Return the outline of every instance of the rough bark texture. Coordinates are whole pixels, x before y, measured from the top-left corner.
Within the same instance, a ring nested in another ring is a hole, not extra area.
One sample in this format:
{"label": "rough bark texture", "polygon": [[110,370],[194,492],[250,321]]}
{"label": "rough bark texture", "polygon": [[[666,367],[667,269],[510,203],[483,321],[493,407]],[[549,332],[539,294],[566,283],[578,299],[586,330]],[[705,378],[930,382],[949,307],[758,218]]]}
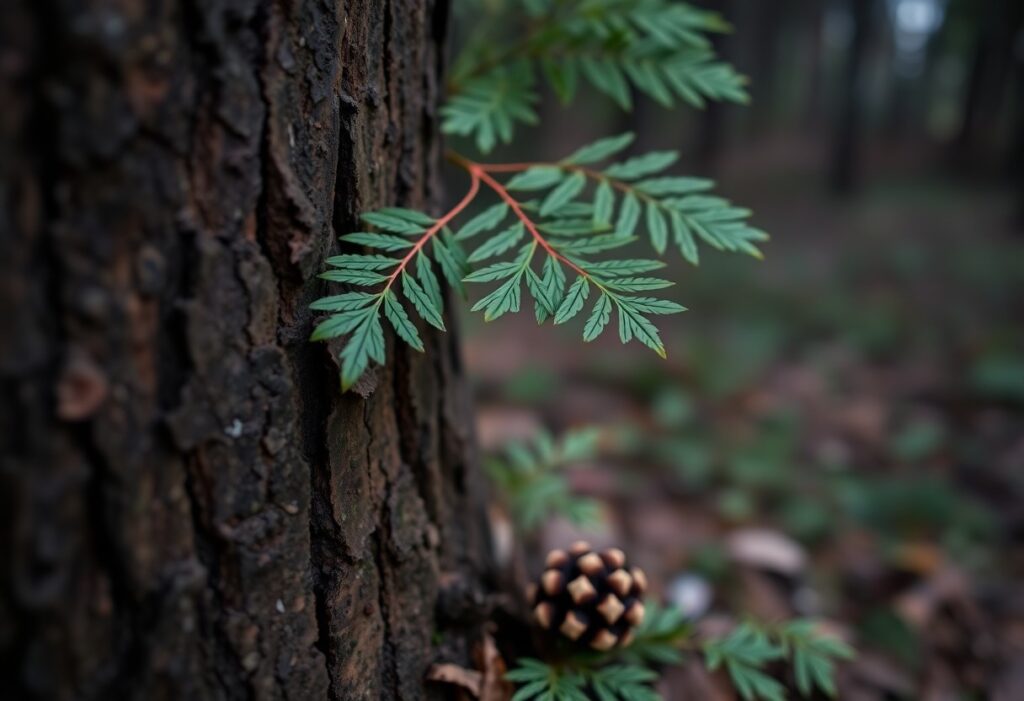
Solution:
{"label": "rough bark texture", "polygon": [[442,0],[20,0],[0,8],[0,148],[1,322],[3,591],[0,603],[3,696],[20,699],[413,699],[430,695],[422,676],[440,646],[449,661],[466,662],[479,627],[474,609],[488,571],[487,536],[472,460],[472,437],[455,338],[425,333],[426,355],[389,345],[390,364],[363,386],[364,395],[339,393],[336,366],[327,346],[307,343],[312,321],[306,305],[325,290],[315,276],[342,231],[355,229],[358,211],[385,203],[421,205],[437,199],[435,118],[447,8]]}

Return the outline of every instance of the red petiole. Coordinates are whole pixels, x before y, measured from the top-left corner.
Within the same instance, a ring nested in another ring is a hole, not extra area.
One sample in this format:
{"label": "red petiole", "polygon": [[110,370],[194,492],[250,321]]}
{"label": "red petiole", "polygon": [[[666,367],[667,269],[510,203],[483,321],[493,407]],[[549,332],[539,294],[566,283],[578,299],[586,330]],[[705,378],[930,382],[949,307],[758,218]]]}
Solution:
{"label": "red petiole", "polygon": [[[393,273],[387,279],[383,290],[389,289],[429,240],[446,226],[472,202],[478,193],[481,182],[485,184],[504,202],[508,205],[535,241],[550,256],[563,263],[579,275],[591,280],[590,275],[552,247],[523,210],[521,205],[491,173],[519,172],[543,164],[529,163],[483,164],[472,161],[454,153],[449,153],[449,160],[464,169],[470,175],[470,187],[462,199],[424,232],[411,249],[400,261]],[[583,172],[592,177],[600,177],[600,174],[578,166],[566,165],[560,167]]]}

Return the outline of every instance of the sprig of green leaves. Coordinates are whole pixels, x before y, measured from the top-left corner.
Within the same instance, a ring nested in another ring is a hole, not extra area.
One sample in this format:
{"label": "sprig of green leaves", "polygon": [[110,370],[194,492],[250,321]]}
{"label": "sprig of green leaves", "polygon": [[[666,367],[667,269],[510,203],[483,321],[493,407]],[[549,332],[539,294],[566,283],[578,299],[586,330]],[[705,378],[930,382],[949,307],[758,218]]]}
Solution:
{"label": "sprig of green leaves", "polygon": [[723,638],[709,640],[703,646],[707,667],[712,670],[724,667],[737,691],[747,701],[785,701],[785,691],[783,685],[763,671],[764,666],[783,657],[785,651],[773,642],[764,631],[748,622],[738,626]]}
{"label": "sprig of green leaves", "polygon": [[598,169],[593,165],[618,155],[632,143],[634,134],[626,133],[594,142],[556,164],[536,166],[525,170],[508,181],[507,188],[513,191],[548,191],[544,203],[572,183],[573,198],[581,192],[580,178],[593,180],[595,186],[592,197],[584,206],[591,218],[593,231],[613,231],[616,236],[627,239],[643,228],[652,247],[659,256],[666,252],[670,240],[688,262],[699,265],[698,241],[721,251],[742,253],[761,258],[757,244],[769,239],[766,233],[749,225],[750,210],[736,206],[724,198],[710,194],[715,182],[704,178],[668,175],[663,172],[677,161],[678,153],[674,151],[656,151],[622,160]]}
{"label": "sprig of green leaves", "polygon": [[[499,141],[510,142],[515,122],[537,123],[531,105],[538,100],[537,76],[541,74],[563,103],[570,104],[583,80],[624,109],[632,109],[632,87],[668,108],[678,100],[699,108],[714,99],[746,104],[745,78],[715,58],[709,35],[729,31],[729,26],[718,14],[669,0],[532,0],[525,5],[532,18],[532,30],[505,40],[499,31],[474,35],[455,63],[452,74],[452,95],[444,110],[444,132],[475,137],[477,148],[486,153]],[[495,27],[516,26],[518,17],[514,14],[492,22]],[[513,2],[505,10],[511,13],[519,9]]]}
{"label": "sprig of green leaves", "polygon": [[749,623],[743,623],[721,638],[706,641],[703,646],[706,662],[709,669],[725,668],[735,688],[746,701],[785,701],[785,687],[765,671],[767,665],[785,660],[790,663],[797,688],[801,696],[809,698],[817,688],[832,698],[837,694],[834,679],[835,661],[851,659],[855,652],[838,638],[824,634],[815,622],[807,619],[796,619],[768,629]]}
{"label": "sprig of green leaves", "polygon": [[[706,179],[665,174],[679,156],[675,151],[658,151],[617,160],[599,169],[595,164],[615,159],[634,141],[631,133],[592,142],[557,163],[520,167],[512,164],[489,166],[453,157],[471,176],[471,191],[440,220],[411,209],[391,207],[364,213],[367,230],[345,234],[341,241],[373,251],[330,256],[323,279],[349,286],[349,290],[317,300],[311,308],[328,313],[312,333],[315,341],[347,336],[340,354],[342,386],[349,389],[372,363],[385,363],[386,347],[382,315],[398,337],[418,352],[426,348],[418,321],[445,330],[442,278],[462,296],[467,282],[496,285],[472,306],[490,321],[523,308],[524,285],[538,323],[563,324],[581,316],[583,341],[595,341],[615,321],[621,342],[638,341],[665,358],[665,347],[653,317],[685,311],[681,304],[649,295],[674,283],[648,274],[664,265],[661,261],[603,255],[619,252],[643,232],[658,256],[665,255],[670,241],[693,265],[699,262],[698,241],[718,249],[761,256],[756,244],[768,236],[747,224],[750,212],[710,193],[713,183]],[[667,0],[531,0],[525,4],[507,3],[507,10],[527,11],[533,28],[507,42],[477,36],[452,73],[457,89],[442,110],[444,131],[474,137],[481,151],[512,139],[515,123],[535,123],[536,75],[539,69],[564,99],[572,99],[579,74],[628,109],[630,84],[668,106],[675,97],[699,106],[706,99],[746,100],[741,77],[712,59],[708,34],[729,29],[717,14]],[[454,230],[449,225],[476,197],[484,184],[500,200]],[[513,173],[504,184],[493,176]],[[519,192],[536,199],[520,201]]]}
{"label": "sprig of green leaves", "polygon": [[[417,327],[399,299],[397,287],[421,319],[440,330],[446,330],[443,318],[443,296],[433,265],[438,265],[449,282],[460,283],[467,269],[466,259],[449,233],[431,233],[437,224],[436,220],[416,210],[390,207],[363,214],[362,220],[385,232],[357,232],[343,236],[341,240],[380,251],[403,254],[401,258],[379,254],[346,254],[330,257],[325,261],[331,268],[319,276],[325,280],[357,287],[378,287],[375,292],[358,290],[320,298],[310,305],[312,310],[331,313],[314,328],[311,340],[326,340],[344,335],[349,336],[340,353],[342,389],[349,389],[366,370],[371,361],[381,364],[385,363],[385,341],[381,317],[382,313],[398,336],[411,347],[422,352],[424,345]],[[425,252],[424,237],[429,237],[434,258],[433,263]]]}
{"label": "sprig of green leaves", "polygon": [[[442,277],[461,295],[467,294],[463,283],[497,284],[471,307],[489,321],[522,310],[524,291],[532,300],[536,322],[561,325],[581,316],[583,341],[597,340],[614,321],[622,344],[636,340],[665,358],[666,349],[653,317],[686,311],[680,304],[649,294],[674,285],[670,280],[646,274],[665,266],[661,261],[618,256],[603,259],[634,242],[642,226],[657,255],[665,254],[670,234],[685,259],[697,264],[697,239],[718,249],[761,256],[755,244],[768,236],[745,223],[751,212],[707,193],[712,181],[663,173],[678,158],[674,151],[657,151],[614,161],[631,144],[632,133],[591,142],[557,163],[520,167],[459,162],[469,171],[474,188],[458,206],[439,220],[412,209],[390,207],[365,213],[362,220],[374,229],[343,235],[341,241],[370,249],[373,253],[347,253],[328,258],[323,279],[363,289],[318,299],[312,309],[331,313],[313,332],[314,341],[349,335],[341,354],[343,388],[349,388],[372,362],[384,363],[385,349],[381,313],[403,341],[420,352],[425,348],[414,317],[445,331]],[[450,228],[455,216],[476,197],[481,181],[500,200],[469,219],[457,231]],[[493,176],[515,170],[503,184]],[[405,310],[400,294],[413,310]],[[613,161],[601,169],[594,164]]]}
{"label": "sprig of green leaves", "polygon": [[835,637],[823,634],[815,622],[807,619],[795,619],[780,626],[777,633],[781,646],[791,663],[795,682],[800,693],[805,697],[810,697],[816,688],[832,698],[838,696],[834,680],[836,660],[848,660],[854,658],[854,650],[847,644]]}

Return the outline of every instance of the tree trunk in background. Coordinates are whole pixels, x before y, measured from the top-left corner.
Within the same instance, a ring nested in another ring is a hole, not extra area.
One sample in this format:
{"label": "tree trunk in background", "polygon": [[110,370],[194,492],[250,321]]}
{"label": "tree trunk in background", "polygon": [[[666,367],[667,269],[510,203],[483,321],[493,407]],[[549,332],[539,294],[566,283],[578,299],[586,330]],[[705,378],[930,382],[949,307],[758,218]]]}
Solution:
{"label": "tree trunk in background", "polygon": [[824,18],[826,7],[820,0],[804,0],[801,7],[801,23],[808,37],[808,57],[806,69],[809,73],[807,98],[801,121],[804,129],[811,132],[819,129],[827,117],[824,110],[826,89],[824,72],[825,50],[824,44],[825,22]]}
{"label": "tree trunk in background", "polygon": [[786,36],[786,24],[791,21],[794,9],[790,0],[775,0],[771,2],[754,0],[747,5],[745,19],[737,16],[736,22],[742,21],[749,28],[749,39],[750,43],[745,70],[749,76],[752,88],[765,99],[753,99],[748,110],[747,120],[751,125],[746,138],[762,139],[771,134],[779,103],[785,99],[778,88],[780,79],[780,51]]}
{"label": "tree trunk in background", "polygon": [[866,98],[864,68],[872,19],[874,0],[848,0],[845,4],[851,23],[851,33],[840,85],[841,92],[837,101],[837,112],[834,117],[834,131],[830,179],[833,192],[840,194],[849,194],[859,187],[864,103]]}
{"label": "tree trunk in background", "polygon": [[355,229],[358,211],[387,203],[421,205],[437,200],[436,111],[447,3],[404,0],[180,0],[104,2],[20,0],[1,8],[0,231],[3,240],[0,375],[3,385],[2,469],[3,594],[0,598],[0,650],[6,699],[413,699],[429,695],[422,676],[435,654],[466,664],[480,626],[474,611],[490,571],[482,497],[473,462],[471,422],[455,336],[426,334],[428,351],[419,355],[389,341],[389,363],[355,393],[339,394],[338,369],[327,346],[306,342],[313,322],[306,305],[326,290],[316,276],[338,233]]}
{"label": "tree trunk in background", "polygon": [[990,165],[993,159],[1001,166],[999,118],[1003,105],[1011,92],[1014,64],[1019,47],[1021,31],[1024,31],[1024,6],[1017,0],[992,0],[979,11],[976,45],[965,92],[960,129],[955,142],[956,165],[963,167]]}
{"label": "tree trunk in background", "polygon": [[[696,118],[697,122],[695,133],[696,142],[695,153],[695,160],[700,173],[708,175],[716,175],[724,152],[728,135],[729,119],[729,109],[724,103],[710,100]],[[713,35],[712,40],[716,54],[724,61],[735,62],[735,35],[731,33]],[[735,13],[735,0],[722,0],[716,4],[703,3],[702,5],[718,12],[730,21]]]}

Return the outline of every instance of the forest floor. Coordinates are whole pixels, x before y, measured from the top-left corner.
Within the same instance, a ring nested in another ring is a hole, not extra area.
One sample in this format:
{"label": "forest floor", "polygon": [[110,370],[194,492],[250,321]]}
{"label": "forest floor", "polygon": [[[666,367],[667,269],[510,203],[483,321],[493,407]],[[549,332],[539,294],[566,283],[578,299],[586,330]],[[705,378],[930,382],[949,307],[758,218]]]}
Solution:
{"label": "forest floor", "polygon": [[[649,572],[655,597],[682,605],[702,625],[747,616],[770,621],[795,616],[818,616],[849,640],[859,655],[839,672],[840,698],[855,700],[1024,699],[1024,270],[1024,237],[1014,226],[1008,193],[928,176],[896,176],[877,180],[853,201],[823,197],[821,179],[802,168],[766,175],[752,167],[723,182],[724,193],[755,210],[755,222],[773,235],[764,263],[706,252],[699,269],[678,264],[665,272],[681,282],[669,292],[691,310],[662,323],[669,357],[665,362],[637,345],[622,347],[614,333],[584,345],[577,329],[536,327],[527,313],[490,324],[467,320],[467,364],[477,386],[478,430],[486,454],[499,454],[506,443],[591,426],[599,430],[598,450],[589,460],[550,469],[576,496],[598,500],[598,517],[582,527],[564,517],[579,504],[559,502],[524,543],[532,570],[547,547],[564,546],[581,533],[596,545],[617,544]],[[665,676],[665,698],[731,699],[731,691],[695,661]]]}

